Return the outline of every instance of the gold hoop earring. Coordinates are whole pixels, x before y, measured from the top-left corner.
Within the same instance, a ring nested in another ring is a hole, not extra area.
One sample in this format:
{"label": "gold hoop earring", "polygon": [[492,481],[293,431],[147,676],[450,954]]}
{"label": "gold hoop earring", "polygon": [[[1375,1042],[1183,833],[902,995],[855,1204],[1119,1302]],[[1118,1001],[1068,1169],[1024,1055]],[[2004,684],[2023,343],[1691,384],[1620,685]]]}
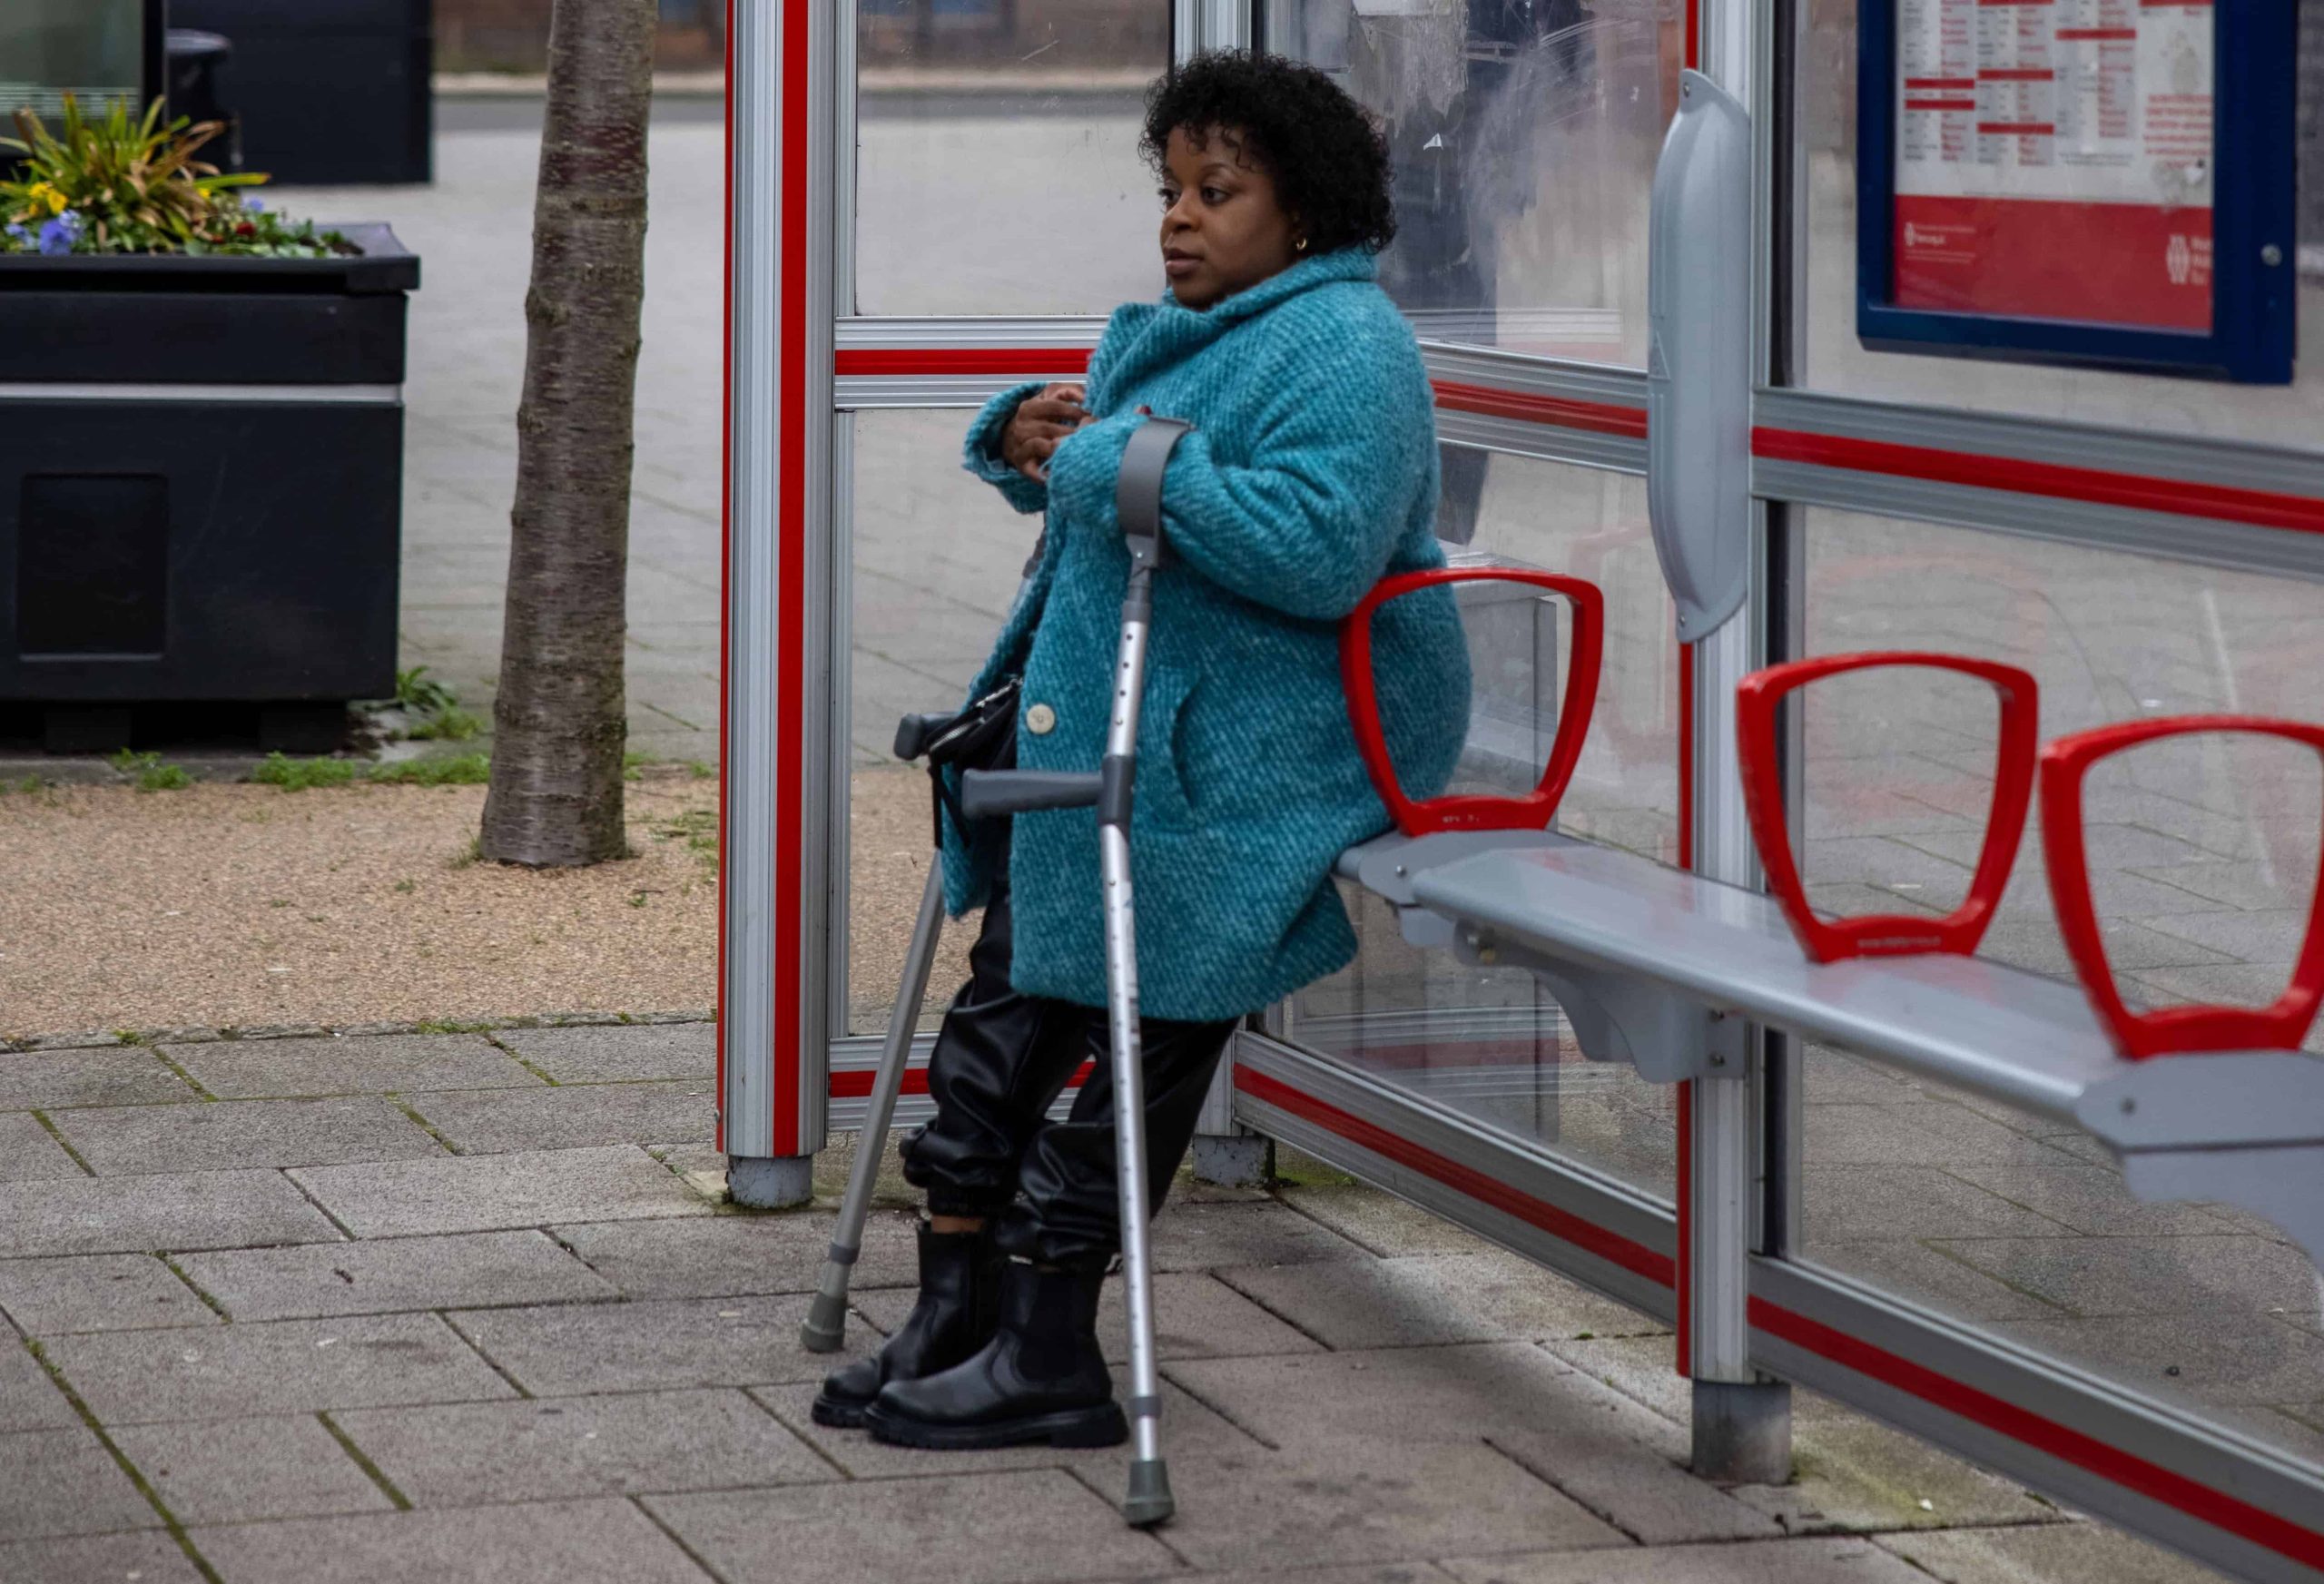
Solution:
{"label": "gold hoop earring", "polygon": [[1308,249],[1309,243],[1307,239],[1302,237],[1295,244],[1295,251],[1304,254]]}

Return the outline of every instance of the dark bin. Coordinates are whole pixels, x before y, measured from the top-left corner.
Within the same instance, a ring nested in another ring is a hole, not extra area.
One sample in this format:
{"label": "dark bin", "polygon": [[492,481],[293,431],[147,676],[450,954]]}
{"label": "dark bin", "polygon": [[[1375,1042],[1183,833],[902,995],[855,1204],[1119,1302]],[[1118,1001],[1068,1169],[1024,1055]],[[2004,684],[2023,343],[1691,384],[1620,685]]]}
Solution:
{"label": "dark bin", "polygon": [[200,158],[226,171],[240,170],[239,131],[231,106],[226,81],[232,46],[220,34],[172,27],[165,35],[167,116],[198,123],[222,123],[226,130],[200,151]]}
{"label": "dark bin", "polygon": [[172,24],[223,34],[232,44],[232,90],[244,168],[270,173],[278,182],[316,184],[411,183],[431,180],[433,0],[170,0]]}

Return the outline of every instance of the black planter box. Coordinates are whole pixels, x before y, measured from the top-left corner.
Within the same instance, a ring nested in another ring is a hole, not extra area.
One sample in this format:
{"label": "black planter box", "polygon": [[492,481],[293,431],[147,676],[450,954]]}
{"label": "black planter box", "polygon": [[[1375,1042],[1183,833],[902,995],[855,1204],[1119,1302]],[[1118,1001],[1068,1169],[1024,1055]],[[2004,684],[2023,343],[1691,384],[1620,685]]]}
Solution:
{"label": "black planter box", "polygon": [[432,0],[170,0],[170,25],[224,34],[232,47],[222,88],[239,123],[242,168],[270,173],[281,183],[421,183],[430,180]]}
{"label": "black planter box", "polygon": [[57,712],[51,745],[95,719],[117,733],[123,705],[170,701],[235,701],[273,707],[275,720],[331,721],[334,704],[393,693],[399,601],[405,293],[418,284],[418,262],[384,227],[344,227],[362,255],[320,261],[157,258],[0,258],[0,701],[41,703]]}

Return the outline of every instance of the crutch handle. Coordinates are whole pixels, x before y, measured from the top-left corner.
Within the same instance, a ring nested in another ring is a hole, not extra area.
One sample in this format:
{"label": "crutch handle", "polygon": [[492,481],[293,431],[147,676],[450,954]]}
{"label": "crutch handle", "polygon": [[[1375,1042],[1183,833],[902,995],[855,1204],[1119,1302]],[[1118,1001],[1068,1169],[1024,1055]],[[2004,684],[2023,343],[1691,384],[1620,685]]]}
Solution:
{"label": "crutch handle", "polygon": [[991,771],[969,770],[962,774],[961,811],[971,821],[1035,811],[1094,806],[1098,802],[1103,781],[1098,773],[1022,770]]}
{"label": "crutch handle", "polygon": [[926,753],[931,743],[959,718],[959,712],[907,714],[900,720],[893,745],[893,756],[905,762],[916,761]]}

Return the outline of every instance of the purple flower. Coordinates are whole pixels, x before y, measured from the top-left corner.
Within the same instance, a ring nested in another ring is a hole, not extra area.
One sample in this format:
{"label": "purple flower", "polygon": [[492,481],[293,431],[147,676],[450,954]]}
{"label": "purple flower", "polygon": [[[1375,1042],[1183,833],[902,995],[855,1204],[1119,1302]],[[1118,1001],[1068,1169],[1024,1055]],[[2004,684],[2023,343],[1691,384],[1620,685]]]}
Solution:
{"label": "purple flower", "polygon": [[12,222],[0,229],[10,241],[21,246],[33,241],[31,231],[22,223]]}
{"label": "purple flower", "polygon": [[242,206],[245,211],[251,213],[264,213],[267,207],[263,201],[254,196],[244,196],[241,201]]}
{"label": "purple flower", "polygon": [[78,213],[69,211],[42,224],[39,231],[38,249],[43,255],[60,255],[71,252],[79,237],[83,222]]}

